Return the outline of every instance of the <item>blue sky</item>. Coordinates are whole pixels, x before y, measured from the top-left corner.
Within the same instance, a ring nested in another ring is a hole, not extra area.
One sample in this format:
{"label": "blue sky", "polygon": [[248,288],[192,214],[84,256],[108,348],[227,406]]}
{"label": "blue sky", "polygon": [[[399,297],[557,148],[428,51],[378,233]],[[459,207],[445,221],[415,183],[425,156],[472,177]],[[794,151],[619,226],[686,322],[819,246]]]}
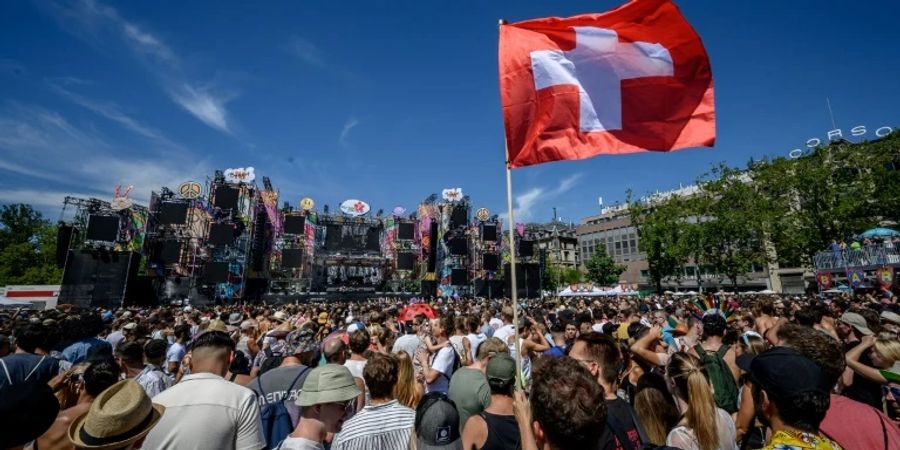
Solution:
{"label": "blue sky", "polygon": [[[621,1],[379,1],[192,2],[0,1],[0,202],[31,202],[55,220],[65,194],[111,197],[116,183],[135,185],[134,197],[145,202],[151,190],[209,176],[216,168],[255,166],[257,174],[268,175],[285,199],[294,204],[304,195],[333,207],[346,198],[359,198],[387,211],[398,205],[410,209],[428,195],[447,187],[462,187],[477,207],[506,211],[502,124],[497,79],[497,21],[606,11]],[[767,155],[785,155],[811,137],[824,138],[831,125],[824,101],[829,97],[838,129],[866,125],[872,138],[875,127],[900,125],[899,1],[801,1],[723,2],[687,0],[676,2],[703,39],[713,64],[719,137],[715,148],[594,158],[586,161],[553,163],[514,171],[514,188],[519,220],[549,220],[554,206],[566,221],[598,212],[597,197],[602,195],[607,204],[624,198],[626,188],[641,193],[687,185],[718,161],[738,164]]]}

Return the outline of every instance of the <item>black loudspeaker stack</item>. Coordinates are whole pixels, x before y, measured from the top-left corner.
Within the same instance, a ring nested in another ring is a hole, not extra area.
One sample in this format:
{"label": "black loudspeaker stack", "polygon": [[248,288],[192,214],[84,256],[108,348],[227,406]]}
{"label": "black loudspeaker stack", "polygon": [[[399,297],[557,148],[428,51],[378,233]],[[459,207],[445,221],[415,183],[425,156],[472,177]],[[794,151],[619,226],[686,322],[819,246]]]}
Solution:
{"label": "black loudspeaker stack", "polygon": [[74,239],[78,231],[73,226],[61,224],[58,229],[56,245],[56,263],[58,268],[64,268],[69,248],[73,239]]}
{"label": "black loudspeaker stack", "polygon": [[432,221],[430,225],[429,244],[429,249],[427,267],[427,272],[432,273],[436,271],[437,245],[440,238],[438,235],[438,225],[436,221]]}

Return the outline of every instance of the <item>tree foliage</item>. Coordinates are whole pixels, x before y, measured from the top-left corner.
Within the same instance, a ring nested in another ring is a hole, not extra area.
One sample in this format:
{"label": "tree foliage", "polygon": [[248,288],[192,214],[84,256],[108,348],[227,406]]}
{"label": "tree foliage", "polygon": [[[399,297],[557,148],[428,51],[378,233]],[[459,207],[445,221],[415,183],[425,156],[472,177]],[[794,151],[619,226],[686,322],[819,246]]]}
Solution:
{"label": "tree foliage", "polygon": [[62,275],[61,270],[56,267],[55,255],[56,249],[56,228],[42,218],[41,214],[33,210],[29,205],[15,204],[0,206],[0,285],[35,284],[59,284]]}
{"label": "tree foliage", "polygon": [[878,141],[853,144],[838,142],[811,150],[809,154],[797,159],[776,158],[750,162],[744,169],[719,165],[697,181],[697,191],[687,195],[634,201],[629,194],[630,217],[638,230],[640,250],[647,254],[650,280],[661,290],[661,282],[668,278],[679,278],[686,263],[709,267],[736,286],[738,277],[766,264],[811,267],[814,254],[826,249],[832,240],[849,238],[871,227],[900,220],[900,133],[894,133]]}
{"label": "tree foliage", "polygon": [[585,276],[591,282],[601,285],[606,286],[618,284],[620,275],[626,270],[625,266],[616,264],[613,258],[607,255],[604,248],[600,245],[588,261],[585,262],[586,273]]}

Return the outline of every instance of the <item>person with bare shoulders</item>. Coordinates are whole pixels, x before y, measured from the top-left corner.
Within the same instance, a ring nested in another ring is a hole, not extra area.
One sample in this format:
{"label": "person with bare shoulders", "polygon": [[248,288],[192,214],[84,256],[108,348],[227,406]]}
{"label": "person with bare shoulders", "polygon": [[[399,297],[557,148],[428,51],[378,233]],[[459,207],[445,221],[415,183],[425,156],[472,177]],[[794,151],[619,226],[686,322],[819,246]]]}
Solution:
{"label": "person with bare shoulders", "polygon": [[758,304],[756,310],[755,327],[757,332],[762,336],[768,340],[767,333],[770,329],[774,328],[777,323],[777,319],[775,317],[775,311],[774,302],[770,299],[763,299]]}
{"label": "person with bare shoulders", "polygon": [[462,438],[464,450],[517,450],[520,445],[520,436],[513,410],[513,395],[515,387],[515,360],[506,353],[500,353],[491,358],[486,367],[486,375],[491,394],[491,400],[489,406],[480,413],[470,416],[464,425]]}
{"label": "person with bare shoulders", "polygon": [[67,432],[73,421],[82,415],[88,412],[96,396],[120,380],[120,368],[113,359],[105,359],[91,363],[82,375],[80,394],[76,405],[60,411],[52,426],[38,439],[36,448],[43,450],[52,449],[50,450],[76,449],[67,436]]}

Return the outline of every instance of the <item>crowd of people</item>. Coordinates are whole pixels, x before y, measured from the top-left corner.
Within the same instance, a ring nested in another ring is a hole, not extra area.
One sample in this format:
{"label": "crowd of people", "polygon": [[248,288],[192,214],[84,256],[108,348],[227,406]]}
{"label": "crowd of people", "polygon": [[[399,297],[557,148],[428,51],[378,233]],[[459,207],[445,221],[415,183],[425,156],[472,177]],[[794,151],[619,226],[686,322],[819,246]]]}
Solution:
{"label": "crowd of people", "polygon": [[383,449],[578,449],[635,450],[651,448],[712,449],[900,449],[900,303],[870,297],[845,295],[837,298],[768,296],[690,298],[664,296],[595,300],[546,298],[520,301],[467,299],[410,301],[392,298],[315,304],[132,308],[92,310],[64,306],[46,311],[17,311],[0,316],[0,449]]}

